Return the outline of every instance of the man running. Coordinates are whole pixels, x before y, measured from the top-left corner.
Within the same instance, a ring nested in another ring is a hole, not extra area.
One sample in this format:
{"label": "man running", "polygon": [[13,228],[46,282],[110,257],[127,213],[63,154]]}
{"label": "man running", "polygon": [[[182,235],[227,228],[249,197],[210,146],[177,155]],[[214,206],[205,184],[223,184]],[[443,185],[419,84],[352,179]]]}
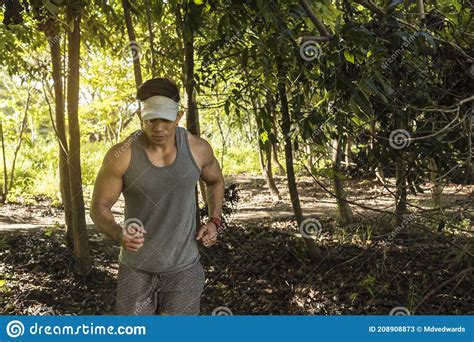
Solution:
{"label": "man running", "polygon": [[[179,90],[173,82],[165,78],[157,78],[146,81],[138,88],[137,97],[141,104],[141,117],[144,129],[134,133],[122,142],[114,146],[107,152],[95,183],[91,206],[91,218],[101,231],[121,244],[116,302],[118,315],[148,315],[157,312],[167,315],[198,315],[200,311],[200,299],[205,283],[205,273],[200,261],[197,241],[201,240],[207,248],[217,243],[217,231],[221,226],[221,212],[224,194],[224,179],[219,165],[208,142],[191,134],[177,125],[184,112],[178,112]],[[211,219],[196,232],[196,214],[195,187],[200,177],[206,183],[208,206]],[[111,209],[122,192],[125,200],[125,222],[123,227],[115,222]]]}

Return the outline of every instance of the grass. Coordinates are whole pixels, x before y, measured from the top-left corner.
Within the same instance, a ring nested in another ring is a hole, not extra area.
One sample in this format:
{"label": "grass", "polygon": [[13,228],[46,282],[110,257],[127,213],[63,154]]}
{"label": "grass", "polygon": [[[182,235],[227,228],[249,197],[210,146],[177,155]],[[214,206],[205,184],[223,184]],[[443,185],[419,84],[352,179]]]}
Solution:
{"label": "grass", "polygon": [[[25,145],[21,150],[15,169],[14,185],[8,196],[8,201],[34,205],[39,197],[51,199],[55,204],[60,202],[58,159],[58,147],[55,141],[48,142],[43,140],[38,140],[34,146]],[[224,167],[223,172],[225,176],[247,173],[260,173],[258,154],[254,147],[246,143],[241,146],[233,146],[227,147],[224,157]],[[82,181],[87,191],[92,190],[96,177],[106,153],[110,146],[104,142],[82,142],[81,149]],[[222,155],[220,149],[215,147],[216,158],[221,162]],[[7,153],[7,168],[10,173],[12,158]],[[3,167],[0,171],[0,182],[3,181]]]}

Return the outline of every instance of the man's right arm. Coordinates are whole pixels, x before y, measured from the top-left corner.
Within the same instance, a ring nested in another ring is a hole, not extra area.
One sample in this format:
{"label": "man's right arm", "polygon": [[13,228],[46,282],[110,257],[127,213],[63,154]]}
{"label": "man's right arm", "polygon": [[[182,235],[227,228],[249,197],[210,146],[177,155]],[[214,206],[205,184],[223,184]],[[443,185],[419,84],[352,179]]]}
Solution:
{"label": "man's right arm", "polygon": [[96,225],[104,234],[117,241],[122,242],[123,236],[122,227],[116,222],[112,213],[111,209],[118,199],[122,191],[123,183],[122,177],[128,167],[131,157],[130,148],[124,148],[121,143],[114,146],[109,150],[104,158],[103,163],[97,177],[94,188],[92,199],[90,217]]}

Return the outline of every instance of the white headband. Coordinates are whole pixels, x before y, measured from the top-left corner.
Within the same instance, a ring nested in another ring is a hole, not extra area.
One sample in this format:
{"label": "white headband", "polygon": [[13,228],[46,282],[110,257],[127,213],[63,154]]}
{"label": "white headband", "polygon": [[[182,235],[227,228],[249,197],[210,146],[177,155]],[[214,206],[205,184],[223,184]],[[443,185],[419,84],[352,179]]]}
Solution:
{"label": "white headband", "polygon": [[159,96],[153,96],[149,98],[142,102],[141,116],[142,120],[150,120],[160,118],[172,121],[176,121],[179,106],[178,102],[174,101],[166,96],[157,95]]}

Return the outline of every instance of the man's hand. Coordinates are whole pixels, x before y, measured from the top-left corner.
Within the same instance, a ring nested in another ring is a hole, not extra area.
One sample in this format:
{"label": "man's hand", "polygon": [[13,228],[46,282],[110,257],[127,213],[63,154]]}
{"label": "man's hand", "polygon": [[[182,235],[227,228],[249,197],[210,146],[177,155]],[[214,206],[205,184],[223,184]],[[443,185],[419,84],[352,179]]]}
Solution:
{"label": "man's hand", "polygon": [[131,223],[125,227],[120,235],[120,241],[122,246],[126,249],[134,252],[143,246],[144,242],[144,234],[147,232],[144,227],[136,223]]}
{"label": "man's hand", "polygon": [[196,240],[201,240],[202,238],[202,241],[205,247],[210,247],[216,244],[217,242],[217,235],[218,237],[217,229],[214,223],[210,222],[201,227],[196,237]]}

